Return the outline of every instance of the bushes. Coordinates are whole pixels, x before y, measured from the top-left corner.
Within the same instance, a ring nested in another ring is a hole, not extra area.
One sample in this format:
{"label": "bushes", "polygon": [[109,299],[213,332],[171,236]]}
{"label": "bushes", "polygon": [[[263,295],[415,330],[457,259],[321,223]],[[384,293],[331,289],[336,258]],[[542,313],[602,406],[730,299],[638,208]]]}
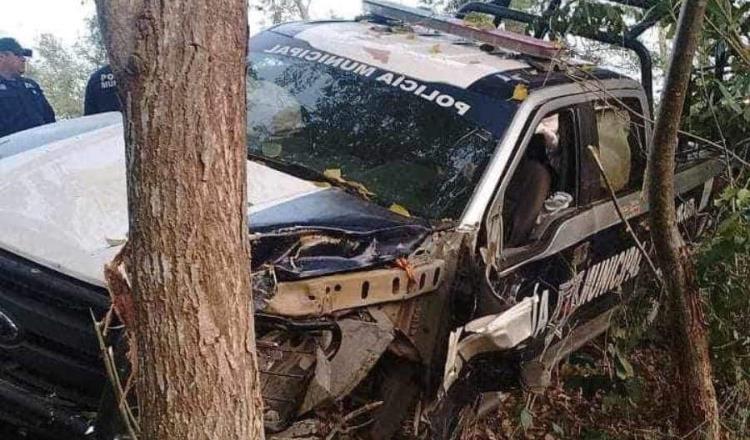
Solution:
{"label": "bushes", "polygon": [[699,281],[708,301],[707,307],[711,330],[711,341],[715,377],[722,404],[724,424],[735,432],[733,438],[747,438],[750,434],[748,426],[750,419],[750,198],[750,180],[743,186],[734,185],[726,188],[715,203],[719,209],[719,223],[714,236],[704,242],[698,260]]}

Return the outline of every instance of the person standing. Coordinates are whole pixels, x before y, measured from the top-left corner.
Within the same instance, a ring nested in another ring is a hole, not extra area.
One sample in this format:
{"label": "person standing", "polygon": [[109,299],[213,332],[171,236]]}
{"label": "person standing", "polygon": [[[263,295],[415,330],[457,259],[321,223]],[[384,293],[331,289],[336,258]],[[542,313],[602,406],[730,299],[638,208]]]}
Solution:
{"label": "person standing", "polygon": [[116,81],[109,65],[99,69],[92,74],[89,79],[86,88],[84,107],[84,115],[89,115],[106,112],[115,111],[121,111],[120,101],[117,92],[117,86]]}
{"label": "person standing", "polygon": [[41,88],[35,81],[22,76],[26,69],[26,58],[32,56],[32,51],[22,47],[14,38],[0,38],[0,137],[6,136],[13,133],[48,123],[55,122],[55,112],[47,100]]}

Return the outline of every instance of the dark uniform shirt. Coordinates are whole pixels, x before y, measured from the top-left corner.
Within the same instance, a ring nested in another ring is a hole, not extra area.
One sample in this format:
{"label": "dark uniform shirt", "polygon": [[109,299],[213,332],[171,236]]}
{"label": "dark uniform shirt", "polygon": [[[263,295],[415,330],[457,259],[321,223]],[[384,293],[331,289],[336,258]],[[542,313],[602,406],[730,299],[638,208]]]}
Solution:
{"label": "dark uniform shirt", "polygon": [[109,66],[105,66],[93,73],[89,78],[86,89],[84,107],[84,114],[87,115],[112,111],[121,111],[119,98],[117,95],[117,88],[116,81]]}
{"label": "dark uniform shirt", "polygon": [[0,137],[6,136],[13,133],[48,123],[55,122],[55,116],[54,111],[45,97],[41,88],[35,81],[22,77],[9,80],[0,76]]}

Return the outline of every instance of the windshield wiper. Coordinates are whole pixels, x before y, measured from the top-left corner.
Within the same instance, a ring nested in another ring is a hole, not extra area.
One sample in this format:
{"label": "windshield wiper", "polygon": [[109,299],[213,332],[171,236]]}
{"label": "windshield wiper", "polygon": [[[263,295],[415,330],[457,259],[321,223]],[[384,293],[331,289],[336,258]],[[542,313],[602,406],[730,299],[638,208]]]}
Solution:
{"label": "windshield wiper", "polygon": [[284,172],[305,180],[316,181],[327,181],[328,179],[321,173],[314,169],[297,164],[292,163],[282,162],[248,152],[247,155],[248,159],[253,161],[260,162],[276,170]]}
{"label": "windshield wiper", "polygon": [[342,189],[349,193],[356,195],[363,200],[380,202],[376,195],[368,190],[360,183],[339,178],[330,177],[314,169],[295,163],[282,162],[248,152],[248,159],[260,162],[272,168],[295,176],[310,181],[324,182]]}
{"label": "windshield wiper", "polygon": [[[395,202],[386,200],[371,192],[361,183],[344,179],[340,177],[336,178],[327,176],[313,168],[294,163],[283,162],[248,152],[247,156],[249,160],[260,162],[278,171],[284,172],[302,179],[315,182],[327,183],[341,189],[362,199],[369,202],[373,202],[387,209]],[[411,212],[409,216],[422,217]]]}

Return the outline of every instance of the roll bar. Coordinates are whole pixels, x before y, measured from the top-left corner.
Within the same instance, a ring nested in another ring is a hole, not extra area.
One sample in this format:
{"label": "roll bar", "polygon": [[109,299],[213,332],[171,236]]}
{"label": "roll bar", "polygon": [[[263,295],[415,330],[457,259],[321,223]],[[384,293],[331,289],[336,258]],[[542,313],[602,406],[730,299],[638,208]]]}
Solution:
{"label": "roll bar", "polygon": [[[641,73],[641,82],[653,111],[653,79],[652,72],[653,64],[651,54],[638,38],[646,31],[655,25],[666,15],[667,11],[654,7],[657,3],[653,0],[608,0],[611,2],[627,6],[648,10],[644,18],[638,23],[632,26],[621,35],[615,35],[599,31],[589,32],[580,30],[571,32],[571,34],[592,40],[631,50],[636,54],[639,60]],[[464,18],[468,13],[475,12],[492,15],[496,26],[504,19],[522,22],[533,26],[535,38],[542,38],[550,31],[549,24],[549,19],[562,5],[562,0],[551,0],[547,7],[541,15],[531,14],[509,8],[510,0],[495,0],[488,2],[471,2],[464,5],[457,11],[456,18]]]}

